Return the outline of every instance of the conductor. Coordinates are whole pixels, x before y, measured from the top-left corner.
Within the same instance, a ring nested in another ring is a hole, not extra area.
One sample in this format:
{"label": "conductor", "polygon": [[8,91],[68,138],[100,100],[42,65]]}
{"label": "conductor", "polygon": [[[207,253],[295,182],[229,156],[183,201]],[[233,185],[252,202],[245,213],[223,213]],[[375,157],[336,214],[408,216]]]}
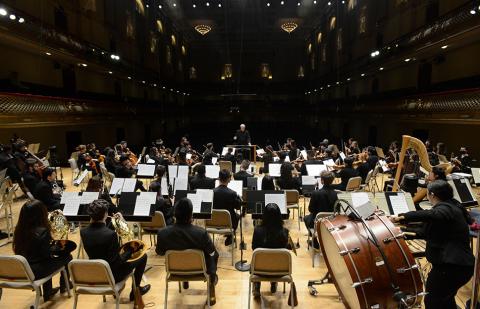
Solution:
{"label": "conductor", "polygon": [[[234,144],[244,146],[250,146],[251,144],[251,140],[250,135],[248,131],[246,128],[245,124],[241,124],[239,130],[237,130],[233,138],[234,142]],[[241,147],[242,151],[242,156],[244,156],[240,159],[250,159],[250,147]]]}

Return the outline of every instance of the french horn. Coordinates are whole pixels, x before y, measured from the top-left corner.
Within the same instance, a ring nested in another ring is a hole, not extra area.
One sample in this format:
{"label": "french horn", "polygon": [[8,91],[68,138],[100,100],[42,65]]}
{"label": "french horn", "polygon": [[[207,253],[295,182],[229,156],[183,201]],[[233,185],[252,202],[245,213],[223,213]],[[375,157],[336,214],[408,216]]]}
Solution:
{"label": "french horn", "polygon": [[128,224],[122,216],[118,215],[114,215],[111,219],[112,225],[123,243],[120,248],[120,255],[128,251],[132,252],[131,258],[126,262],[134,262],[142,257],[146,254],[145,245],[143,241],[138,239],[134,239],[134,234]]}
{"label": "french horn", "polygon": [[74,251],[77,247],[76,243],[68,239],[69,230],[70,230],[69,224],[66,218],[61,210],[54,210],[48,214],[48,220],[50,224],[53,241],[51,243],[51,250],[53,255],[57,256]]}

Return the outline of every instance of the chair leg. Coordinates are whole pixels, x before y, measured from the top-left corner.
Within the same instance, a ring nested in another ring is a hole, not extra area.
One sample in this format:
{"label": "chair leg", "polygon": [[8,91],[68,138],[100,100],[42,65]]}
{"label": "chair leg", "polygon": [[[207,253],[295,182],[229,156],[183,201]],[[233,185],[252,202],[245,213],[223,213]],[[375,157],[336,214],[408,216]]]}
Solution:
{"label": "chair leg", "polygon": [[65,284],[65,286],[67,290],[67,294],[69,298],[71,297],[70,286],[67,274],[65,267],[62,271],[63,276]]}
{"label": "chair leg", "polygon": [[181,293],[182,292],[181,283],[182,282],[178,281],[179,293]]}
{"label": "chair leg", "polygon": [[287,293],[286,292],[286,284],[287,283],[283,282],[283,294]]}
{"label": "chair leg", "polygon": [[250,309],[251,296],[252,290],[251,292],[252,287],[252,283],[250,279],[249,281],[249,285],[248,296],[248,309]]}
{"label": "chair leg", "polygon": [[164,309],[167,309],[168,295],[168,280],[167,278],[166,283],[165,296],[164,305]]}
{"label": "chair leg", "polygon": [[231,251],[232,267],[234,264],[234,249],[236,240],[234,239],[235,237],[233,236],[235,236],[233,232],[232,230],[232,235],[231,233],[233,240],[232,238]]}
{"label": "chair leg", "polygon": [[78,300],[78,296],[79,296],[78,294],[74,292],[74,302],[73,309],[76,309],[77,308]]}
{"label": "chair leg", "polygon": [[117,294],[117,297],[115,298],[116,304],[116,309],[119,309],[120,303],[120,295]]}
{"label": "chair leg", "polygon": [[41,291],[39,287],[35,289],[36,294],[34,306],[34,309],[38,309],[39,305],[39,303],[41,295]]}
{"label": "chair leg", "polygon": [[105,303],[106,301],[106,296],[104,295],[102,295],[103,302]]}
{"label": "chair leg", "polygon": [[210,288],[211,290],[210,283],[210,277],[207,277],[207,304],[208,308],[211,308],[210,297]]}
{"label": "chair leg", "polygon": [[290,291],[291,307],[293,309],[294,307],[294,296],[293,291],[294,293],[293,285],[293,281],[291,281],[290,284]]}

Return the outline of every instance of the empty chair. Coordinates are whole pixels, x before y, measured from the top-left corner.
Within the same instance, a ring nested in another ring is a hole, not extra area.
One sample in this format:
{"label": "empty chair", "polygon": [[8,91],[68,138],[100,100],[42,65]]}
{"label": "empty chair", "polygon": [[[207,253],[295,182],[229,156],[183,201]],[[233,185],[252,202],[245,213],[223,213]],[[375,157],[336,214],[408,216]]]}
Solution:
{"label": "empty chair", "polygon": [[[78,297],[80,294],[99,295],[103,295],[103,301],[106,301],[105,295],[112,295],[115,297],[116,305],[116,309],[119,309],[120,293],[125,287],[125,283],[129,276],[120,282],[116,282],[111,271],[109,264],[103,260],[81,260],[75,259],[70,262],[68,266],[73,285],[74,299],[74,304],[73,308],[77,309]],[[135,285],[135,282],[132,271],[131,278],[132,276],[132,284]]]}
{"label": "empty chair", "polygon": [[362,178],[359,176],[355,177],[350,178],[347,184],[345,192],[346,191],[356,191],[362,188],[361,187]]}
{"label": "empty chair", "polygon": [[165,256],[166,276],[166,283],[164,309],[167,309],[168,297],[168,286],[169,282],[178,282],[179,286],[179,291],[181,294],[181,282],[200,281],[207,282],[207,304],[210,309],[210,290],[211,286],[210,281],[210,277],[207,273],[207,271],[204,254],[202,251],[198,250],[189,249],[181,251],[171,250],[167,251]]}
{"label": "empty chair", "polygon": [[166,227],[166,224],[164,216],[162,212],[160,211],[155,211],[155,213],[153,217],[151,222],[147,222],[141,223],[141,227],[143,231],[143,234],[148,234],[150,238],[150,242],[152,246],[152,237],[153,239],[153,244],[157,245],[156,244],[156,239],[155,235],[157,235],[158,231],[163,228]]}
{"label": "empty chair", "polygon": [[[298,226],[300,230],[300,216],[301,218],[299,203],[299,192],[296,190],[284,190],[286,194],[287,203],[286,207],[290,210],[290,209],[294,210],[296,209],[298,213],[297,215],[298,222]],[[293,217],[294,219],[294,215],[293,213]]]}
{"label": "empty chair", "polygon": [[[286,249],[267,249],[259,248],[254,250],[252,257],[251,264],[249,284],[248,308],[250,308],[252,289],[252,283],[257,282],[284,282],[284,294],[285,292],[285,283],[293,284],[292,271],[292,260],[290,252]],[[293,289],[291,288],[291,295],[293,299]],[[293,301],[291,307],[294,308]]]}
{"label": "empty chair", "polygon": [[207,232],[213,235],[217,234],[224,235],[230,235],[233,239],[231,246],[232,266],[234,263],[234,249],[236,245],[236,234],[234,229],[229,211],[224,209],[212,209],[212,217],[210,220],[206,220],[205,225]]}
{"label": "empty chair", "polygon": [[55,271],[51,274],[43,278],[35,278],[32,270],[28,262],[23,256],[17,255],[0,255],[0,288],[21,289],[26,289],[35,291],[36,294],[35,301],[33,308],[37,309],[39,305],[41,294],[42,296],[41,286],[55,275],[62,272],[64,276],[68,294],[70,298],[70,290],[68,281],[68,277],[64,266]]}

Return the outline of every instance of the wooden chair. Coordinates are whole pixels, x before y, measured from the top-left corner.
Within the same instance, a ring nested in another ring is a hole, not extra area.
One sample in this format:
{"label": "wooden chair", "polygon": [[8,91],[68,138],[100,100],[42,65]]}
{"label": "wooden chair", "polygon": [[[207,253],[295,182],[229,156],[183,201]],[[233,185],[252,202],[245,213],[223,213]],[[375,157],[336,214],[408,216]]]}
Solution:
{"label": "wooden chair", "polygon": [[[254,250],[252,257],[250,273],[249,284],[248,308],[250,308],[252,289],[252,283],[257,282],[283,282],[284,286],[283,291],[285,293],[285,283],[293,284],[292,271],[292,260],[290,252],[286,249],[270,249],[258,248]],[[293,299],[293,289],[291,286],[291,298]],[[292,308],[294,308],[293,301],[292,303]]]}
{"label": "wooden chair", "polygon": [[41,286],[58,273],[63,273],[69,298],[71,296],[70,291],[67,274],[64,266],[55,271],[51,274],[43,278],[35,278],[32,270],[28,262],[23,256],[17,255],[0,255],[0,288],[13,289],[26,289],[35,291],[36,294],[35,301],[33,308],[36,309],[39,307],[40,297],[42,295]]}
{"label": "wooden chair", "polygon": [[[98,259],[90,260],[83,260],[73,259],[68,266],[73,285],[74,301],[73,309],[77,309],[78,297],[80,294],[95,295],[103,295],[103,302],[106,302],[106,295],[112,295],[115,297],[116,305],[116,309],[119,309],[121,291],[125,288],[126,282],[129,276],[120,282],[116,282],[112,273],[109,265],[106,261]],[[135,290],[135,282],[132,271],[131,275],[133,287]]]}
{"label": "wooden chair", "polygon": [[225,169],[229,171],[231,174],[233,170],[232,166],[232,162],[230,161],[218,161],[218,162],[220,169],[221,170]]}
{"label": "wooden chair", "polygon": [[214,240],[214,234],[225,235],[230,235],[233,239],[231,246],[231,251],[232,267],[234,264],[234,251],[237,243],[235,230],[233,228],[232,220],[229,211],[224,209],[212,209],[212,218],[205,221],[205,227],[208,233],[212,235]]}
{"label": "wooden chair", "polygon": [[362,178],[359,176],[355,177],[350,178],[347,184],[346,189],[347,193],[349,191],[357,191],[361,189],[362,182]]}
{"label": "wooden chair", "polygon": [[[159,230],[166,227],[166,224],[164,216],[162,212],[160,211],[155,211],[155,213],[153,217],[151,222],[147,222],[141,223],[141,227],[143,232],[142,234],[148,234],[150,238],[150,244],[156,245],[156,236]],[[153,237],[153,243],[152,240],[152,235]]]}
{"label": "wooden chair", "polygon": [[[286,206],[288,210],[294,210],[296,209],[298,214],[297,217],[299,231],[300,229],[300,218],[301,218],[299,202],[299,192],[296,190],[284,190],[286,194],[287,203]],[[293,213],[293,219],[294,217],[294,211]]]}
{"label": "wooden chair", "polygon": [[207,273],[205,258],[203,251],[199,250],[187,249],[189,250],[177,251],[171,250],[166,252],[165,258],[166,276],[166,283],[164,307],[166,309],[168,301],[168,286],[169,282],[178,282],[179,290],[181,294],[181,282],[200,281],[207,282],[207,305],[210,309],[210,277]]}

